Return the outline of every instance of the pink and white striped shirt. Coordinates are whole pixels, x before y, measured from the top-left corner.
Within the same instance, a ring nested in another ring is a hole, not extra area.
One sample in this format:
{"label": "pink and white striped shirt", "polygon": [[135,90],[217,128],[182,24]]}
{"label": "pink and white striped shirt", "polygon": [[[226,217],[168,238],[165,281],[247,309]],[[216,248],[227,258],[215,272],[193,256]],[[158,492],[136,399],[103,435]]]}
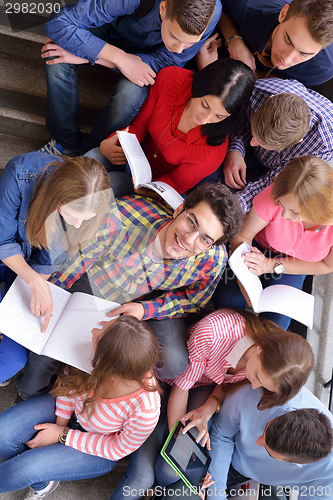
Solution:
{"label": "pink and white striped shirt", "polygon": [[153,431],[157,423],[160,412],[160,397],[157,391],[151,392],[141,389],[127,396],[113,399],[103,399],[97,402],[91,417],[89,419],[89,409],[85,410],[82,415],[81,412],[86,395],[71,397],[57,397],[55,414],[62,418],[69,419],[74,411],[80,424],[87,432],[70,429],[67,434],[66,445],[85,453],[99,456],[111,460],[116,461],[128,455],[138,449]]}
{"label": "pink and white striped shirt", "polygon": [[231,376],[227,375],[227,370],[231,367],[235,368],[240,358],[244,353],[254,342],[246,335],[245,322],[243,316],[233,311],[226,309],[221,309],[210,314],[204,318],[192,327],[189,332],[189,339],[187,343],[189,354],[189,364],[186,370],[179,376],[171,380],[166,380],[169,384],[176,385],[183,390],[187,390],[191,388],[204,385],[221,384],[223,381],[233,383],[246,379],[246,370],[245,368]]}

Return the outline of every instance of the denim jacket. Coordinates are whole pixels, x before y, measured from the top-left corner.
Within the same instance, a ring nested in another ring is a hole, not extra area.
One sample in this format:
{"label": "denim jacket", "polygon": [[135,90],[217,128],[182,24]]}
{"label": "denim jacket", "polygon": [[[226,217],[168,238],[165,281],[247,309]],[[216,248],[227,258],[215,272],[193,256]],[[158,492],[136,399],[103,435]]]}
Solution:
{"label": "denim jacket", "polygon": [[[39,178],[46,166],[55,161],[62,161],[60,157],[43,153],[33,152],[14,157],[7,164],[3,174],[0,179],[0,260],[15,255],[22,255],[29,265],[38,273],[51,274],[54,272],[49,253],[46,249],[39,250],[31,247],[27,241],[26,228],[27,214],[29,203]],[[55,167],[54,164],[47,169],[48,174],[52,172]]]}

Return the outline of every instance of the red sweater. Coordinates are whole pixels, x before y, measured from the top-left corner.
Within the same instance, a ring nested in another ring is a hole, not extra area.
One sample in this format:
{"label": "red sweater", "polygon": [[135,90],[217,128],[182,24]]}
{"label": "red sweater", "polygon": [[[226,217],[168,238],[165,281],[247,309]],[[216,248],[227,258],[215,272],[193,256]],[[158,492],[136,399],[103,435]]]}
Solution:
{"label": "red sweater", "polygon": [[[163,181],[170,185],[181,194],[186,192],[207,176],[214,172],[220,165],[225,157],[228,143],[227,139],[219,146],[209,146],[201,134],[200,125],[194,128],[184,135],[177,128],[185,106],[187,102],[191,97],[191,89],[193,77],[193,73],[182,68],[170,66],[159,71],[155,83],[150,90],[148,98],[141,110],[129,127],[129,132],[135,134],[142,146],[151,166],[153,180]],[[158,150],[156,160],[152,155]]]}

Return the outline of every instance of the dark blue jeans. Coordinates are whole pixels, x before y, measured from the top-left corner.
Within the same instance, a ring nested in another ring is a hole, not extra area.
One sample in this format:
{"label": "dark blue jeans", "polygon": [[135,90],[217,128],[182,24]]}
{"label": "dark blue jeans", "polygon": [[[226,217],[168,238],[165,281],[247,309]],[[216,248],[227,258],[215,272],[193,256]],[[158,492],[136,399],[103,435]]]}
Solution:
{"label": "dark blue jeans", "polygon": [[[78,65],[62,63],[51,65],[44,64],[47,83],[47,93],[46,126],[53,137],[64,147],[76,150],[80,145],[79,114],[79,93],[77,79],[77,71]],[[148,95],[149,86],[140,87],[122,76],[118,82],[107,106],[102,113],[97,123],[93,128],[88,139],[82,142],[80,152],[82,153],[99,146],[100,142],[116,130],[123,128],[130,124],[141,108]],[[89,30],[100,38],[115,45],[115,41],[109,38],[107,25]],[[120,45],[118,40],[116,45]]]}

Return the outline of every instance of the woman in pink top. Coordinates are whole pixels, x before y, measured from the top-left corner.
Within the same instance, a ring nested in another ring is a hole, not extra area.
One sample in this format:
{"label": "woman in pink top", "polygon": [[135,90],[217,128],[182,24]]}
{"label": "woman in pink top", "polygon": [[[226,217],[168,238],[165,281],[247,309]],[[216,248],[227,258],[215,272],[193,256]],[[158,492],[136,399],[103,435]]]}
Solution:
{"label": "woman in pink top", "polygon": [[158,357],[158,345],[153,333],[147,324],[129,316],[123,316],[92,331],[95,354],[92,363],[93,369],[91,375],[69,367],[69,374],[60,376],[52,393],[31,398],[7,410],[0,415],[0,472],[0,493],[19,490],[30,486],[24,498],[44,498],[53,491],[61,480],[73,480],[100,476],[112,470],[118,460],[138,449],[156,427],[160,411],[159,386],[152,373]]}
{"label": "woman in pink top", "polygon": [[[292,160],[278,175],[272,184],[256,196],[253,201],[253,206],[240,232],[231,245],[231,251],[235,250],[243,241],[251,245],[251,251],[242,256],[251,272],[259,276],[264,288],[273,284],[285,284],[301,289],[306,275],[326,274],[333,270],[333,171],[329,164],[322,160],[311,156],[304,156]],[[215,307],[237,307],[243,309],[246,302],[251,306],[244,290],[240,288],[228,268],[227,280],[221,280],[215,293],[214,303]],[[290,318],[275,313],[264,314],[285,329],[290,325]]]}

